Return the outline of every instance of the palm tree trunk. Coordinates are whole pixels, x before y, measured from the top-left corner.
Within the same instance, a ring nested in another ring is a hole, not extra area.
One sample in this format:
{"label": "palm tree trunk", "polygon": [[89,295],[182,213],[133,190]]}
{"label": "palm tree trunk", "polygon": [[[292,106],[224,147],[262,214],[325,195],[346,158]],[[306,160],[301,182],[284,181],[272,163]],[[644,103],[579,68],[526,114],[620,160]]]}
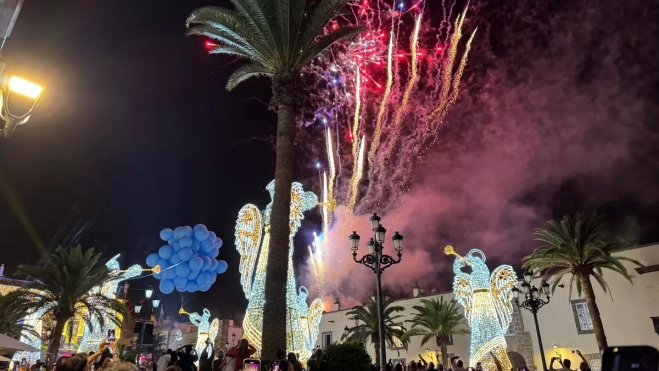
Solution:
{"label": "palm tree trunk", "polygon": [[448,352],[447,347],[445,342],[441,342],[440,347],[442,359],[442,364],[444,365],[444,369],[448,369]]}
{"label": "palm tree trunk", "polygon": [[56,360],[59,352],[61,341],[62,336],[66,322],[71,318],[63,315],[55,315],[56,324],[52,332],[48,351],[49,353],[49,364],[52,365]]}
{"label": "palm tree trunk", "polygon": [[265,360],[275,360],[277,348],[287,349],[286,336],[286,324],[287,308],[286,287],[288,267],[289,247],[289,223],[291,192],[293,177],[294,145],[296,130],[296,111],[293,106],[283,103],[278,106],[278,117],[276,147],[275,187],[270,219],[270,245],[267,263],[265,289],[265,301],[263,311],[263,324],[261,357]]}
{"label": "palm tree trunk", "polygon": [[375,354],[375,366],[376,364],[379,370],[380,364],[380,345],[379,340],[378,342],[374,342]]}
{"label": "palm tree trunk", "polygon": [[600,352],[603,351],[608,346],[602,322],[599,310],[596,301],[595,294],[593,290],[592,284],[590,281],[589,275],[585,274],[579,274],[578,278],[581,284],[593,326],[593,328]]}

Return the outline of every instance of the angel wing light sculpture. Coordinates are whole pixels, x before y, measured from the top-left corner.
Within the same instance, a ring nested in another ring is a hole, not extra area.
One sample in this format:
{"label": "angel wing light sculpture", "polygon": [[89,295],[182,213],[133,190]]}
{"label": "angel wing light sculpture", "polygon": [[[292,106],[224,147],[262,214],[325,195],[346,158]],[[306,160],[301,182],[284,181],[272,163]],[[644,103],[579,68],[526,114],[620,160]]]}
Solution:
{"label": "angel wing light sculpture", "polygon": [[[491,274],[485,262],[486,258],[483,252],[477,249],[471,249],[465,257],[461,256],[454,251],[452,246],[446,246],[445,254],[456,256],[453,266],[455,275],[453,287],[456,300],[465,308],[465,316],[469,325],[472,329],[470,351],[470,367],[476,367],[477,362],[481,362],[484,370],[497,370],[492,354],[500,363],[503,370],[508,370],[512,367],[506,351],[507,346],[504,335],[509,326],[512,319],[513,307],[513,295],[512,290],[516,282],[516,275],[512,267],[505,265],[497,267]],[[471,273],[466,273],[461,270],[467,266],[471,269]]]}
{"label": "angel wing light sculpture", "polygon": [[197,355],[200,356],[207,347],[213,347],[219,330],[219,321],[217,317],[211,322],[210,320],[211,314],[208,309],[204,308],[201,315],[195,312],[190,314],[189,315],[190,322],[194,325],[198,327],[197,344],[196,342],[195,348]]}
{"label": "angel wing light sculpture", "polygon": [[[127,270],[123,271],[120,269],[120,265],[117,259],[121,254],[117,254],[105,264],[109,270],[116,274],[116,278],[92,289],[92,292],[99,293],[110,298],[116,298],[118,286],[121,281],[141,275],[144,269],[138,264],[129,267]],[[107,336],[107,330],[115,328],[115,324],[110,320],[106,320],[102,328],[96,319],[92,319],[92,328],[89,328],[86,323],[83,338],[78,349],[78,353],[86,353],[90,351],[97,351],[99,342]]]}
{"label": "angel wing light sculpture", "polygon": [[[241,257],[239,270],[241,275],[241,282],[245,295],[248,300],[248,306],[243,324],[244,337],[260,351],[261,345],[266,270],[269,248],[271,202],[263,212],[251,204],[245,205],[239,212],[235,230],[236,247]],[[317,298],[312,301],[311,305],[307,305],[308,291],[305,287],[296,288],[296,280],[292,261],[293,247],[292,240],[300,225],[304,212],[312,209],[318,204],[318,197],[313,193],[304,191],[300,183],[292,183],[289,226],[290,230],[290,249],[288,263],[287,288],[287,350],[299,354],[301,359],[308,359],[313,351],[318,333],[323,309],[321,299]],[[271,199],[274,195],[274,180],[266,188],[270,193]]]}

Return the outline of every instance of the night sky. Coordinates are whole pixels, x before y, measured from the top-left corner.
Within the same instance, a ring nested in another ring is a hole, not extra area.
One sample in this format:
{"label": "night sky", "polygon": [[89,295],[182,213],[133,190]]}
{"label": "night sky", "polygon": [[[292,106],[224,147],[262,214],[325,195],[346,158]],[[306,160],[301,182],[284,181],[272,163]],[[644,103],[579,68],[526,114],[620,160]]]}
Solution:
{"label": "night sky", "polygon": [[[5,275],[10,275],[19,263],[37,263],[41,251],[52,252],[57,245],[81,244],[98,248],[107,258],[122,252],[121,265],[144,264],[144,257],[162,245],[157,233],[163,228],[203,223],[225,241],[219,256],[230,264],[208,293],[185,294],[187,311],[201,311],[202,303],[223,318],[244,310],[246,302],[239,284],[238,267],[239,257],[233,245],[234,224],[239,207],[250,202],[264,209],[270,198],[264,188],[274,175],[273,133],[276,116],[265,104],[269,98],[269,83],[258,79],[228,94],[223,85],[237,63],[228,58],[206,55],[202,38],[185,38],[184,20],[193,9],[213,2],[206,0],[170,1],[142,1],[26,0],[16,25],[1,55],[10,70],[47,87],[44,99],[28,123],[18,128],[12,138],[0,140],[0,227]],[[613,188],[602,201],[585,199],[582,194],[609,187],[595,181],[590,172],[586,178],[571,174],[552,184],[538,184],[517,196],[520,203],[543,204],[548,211],[538,215],[555,217],[580,209],[602,208],[616,220],[620,228],[628,228],[631,214],[641,243],[659,240],[656,230],[658,197],[655,193],[639,198],[627,189]],[[656,152],[648,151],[624,164],[625,171],[605,178],[612,184],[624,179],[640,184],[638,193],[656,188]],[[484,53],[477,57],[465,80],[477,80],[494,56]],[[312,184],[315,179],[308,167],[317,160],[299,155],[297,172],[299,180]],[[179,294],[170,294],[163,300],[167,314],[178,311]],[[302,229],[318,228],[318,217],[307,217]],[[134,288],[157,283],[154,279],[133,280]],[[297,249],[296,262],[305,258],[306,249]],[[657,82],[646,95],[657,97]],[[497,25],[490,27],[490,40],[496,37]],[[443,236],[441,232],[427,231],[432,235]],[[298,239],[305,239],[309,235],[301,232]],[[460,124],[449,130],[460,131]]]}

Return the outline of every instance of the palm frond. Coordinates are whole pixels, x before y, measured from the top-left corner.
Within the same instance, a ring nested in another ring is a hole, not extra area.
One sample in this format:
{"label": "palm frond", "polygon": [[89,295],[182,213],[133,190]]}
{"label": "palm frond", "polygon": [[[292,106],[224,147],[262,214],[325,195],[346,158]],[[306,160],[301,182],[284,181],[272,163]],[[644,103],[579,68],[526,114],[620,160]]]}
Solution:
{"label": "palm frond", "polygon": [[230,91],[242,82],[250,78],[255,77],[267,77],[272,76],[272,70],[256,63],[252,63],[241,66],[237,69],[232,74],[228,79],[226,85],[226,89]]}

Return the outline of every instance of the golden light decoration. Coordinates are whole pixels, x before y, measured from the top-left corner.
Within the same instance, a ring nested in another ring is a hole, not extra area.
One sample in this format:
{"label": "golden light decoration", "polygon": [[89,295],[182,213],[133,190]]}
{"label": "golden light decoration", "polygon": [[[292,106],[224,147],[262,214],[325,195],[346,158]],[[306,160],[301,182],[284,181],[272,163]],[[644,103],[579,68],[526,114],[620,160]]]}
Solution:
{"label": "golden light decoration", "polygon": [[[243,336],[260,351],[261,344],[265,290],[266,269],[269,251],[271,202],[262,214],[255,205],[247,204],[240,210],[236,225],[236,247],[241,256],[240,268],[241,280],[246,297],[249,301],[243,325]],[[286,291],[287,305],[287,340],[286,349],[291,352],[298,353],[301,360],[306,360],[311,354],[315,345],[323,310],[322,301],[318,298],[312,301],[311,305],[307,305],[308,290],[302,286],[297,289],[292,259],[293,249],[292,240],[300,225],[304,212],[312,209],[319,203],[316,195],[311,192],[305,192],[300,183],[292,183],[290,211],[290,246]],[[274,198],[274,180],[266,188]]]}
{"label": "golden light decoration", "polygon": [[[481,250],[473,249],[464,257],[456,253],[452,246],[445,246],[445,254],[457,256],[452,267],[455,273],[454,284],[454,292],[456,299],[465,309],[465,316],[472,330],[470,350],[470,366],[475,367],[478,362],[482,363],[483,369],[497,369],[492,355],[497,358],[503,370],[507,370],[512,367],[506,351],[507,346],[504,335],[512,320],[513,306],[512,302],[513,298],[512,289],[516,282],[516,275],[512,267],[505,265],[497,267],[491,275],[489,269],[485,263],[486,258]],[[472,269],[470,274],[464,273],[461,269],[468,266]]]}

